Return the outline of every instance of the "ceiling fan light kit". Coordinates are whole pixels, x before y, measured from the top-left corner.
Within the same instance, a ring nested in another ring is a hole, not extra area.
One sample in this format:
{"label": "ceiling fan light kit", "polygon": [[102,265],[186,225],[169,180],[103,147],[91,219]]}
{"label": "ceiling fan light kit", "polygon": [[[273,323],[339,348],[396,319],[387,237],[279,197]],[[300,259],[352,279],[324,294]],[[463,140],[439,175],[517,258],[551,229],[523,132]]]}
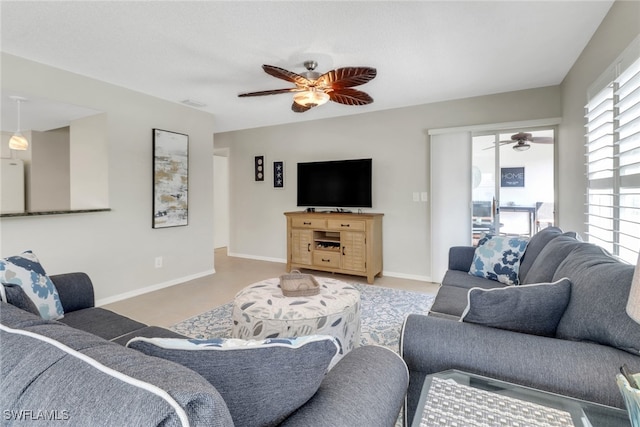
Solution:
{"label": "ceiling fan light kit", "polygon": [[527,143],[522,141],[519,141],[515,146],[514,144],[513,149],[517,151],[525,151],[529,149],[530,149],[530,144]]}
{"label": "ceiling fan light kit", "polygon": [[376,77],[377,72],[375,68],[367,67],[347,67],[335,69],[323,74],[316,72],[317,62],[309,60],[304,62],[306,72],[299,74],[277,67],[265,64],[261,67],[269,75],[295,84],[296,87],[238,94],[241,97],[261,96],[294,92],[292,110],[297,113],[301,113],[330,101],[346,105],[366,105],[373,102],[373,98],[364,92],[352,88],[364,84]]}
{"label": "ceiling fan light kit", "polygon": [[328,94],[322,91],[319,91],[314,88],[310,88],[310,90],[296,93],[293,98],[294,102],[302,106],[309,107],[313,107],[318,106],[324,104],[329,101],[330,97]]}

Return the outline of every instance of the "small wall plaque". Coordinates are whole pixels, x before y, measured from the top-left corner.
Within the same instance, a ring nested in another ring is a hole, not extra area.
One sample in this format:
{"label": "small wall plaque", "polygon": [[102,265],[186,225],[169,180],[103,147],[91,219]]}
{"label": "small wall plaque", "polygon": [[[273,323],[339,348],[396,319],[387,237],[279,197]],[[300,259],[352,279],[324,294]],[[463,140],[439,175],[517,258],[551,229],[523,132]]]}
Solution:
{"label": "small wall plaque", "polygon": [[273,166],[273,184],[274,188],[284,188],[284,161],[274,161]]}
{"label": "small wall plaque", "polygon": [[255,181],[264,181],[265,170],[264,157],[265,156],[255,156],[254,163]]}
{"label": "small wall plaque", "polygon": [[512,167],[510,168],[501,168],[501,187],[525,187],[525,167]]}

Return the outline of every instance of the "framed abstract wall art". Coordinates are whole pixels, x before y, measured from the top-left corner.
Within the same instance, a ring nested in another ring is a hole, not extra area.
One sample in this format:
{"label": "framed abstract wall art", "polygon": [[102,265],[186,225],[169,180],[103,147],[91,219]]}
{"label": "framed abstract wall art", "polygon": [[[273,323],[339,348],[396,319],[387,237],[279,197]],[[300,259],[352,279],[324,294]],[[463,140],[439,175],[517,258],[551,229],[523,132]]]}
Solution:
{"label": "framed abstract wall art", "polygon": [[162,228],[188,225],[188,186],[189,164],[188,135],[157,129],[153,129],[153,228]]}

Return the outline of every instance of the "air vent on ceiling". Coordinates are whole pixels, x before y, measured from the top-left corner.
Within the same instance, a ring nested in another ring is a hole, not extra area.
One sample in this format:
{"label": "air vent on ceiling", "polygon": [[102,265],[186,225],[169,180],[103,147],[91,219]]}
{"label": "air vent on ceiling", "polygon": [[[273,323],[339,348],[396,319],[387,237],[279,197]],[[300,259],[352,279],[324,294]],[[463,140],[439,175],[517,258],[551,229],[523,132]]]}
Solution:
{"label": "air vent on ceiling", "polygon": [[206,104],[200,101],[195,100],[191,99],[187,99],[180,102],[188,106],[197,108],[201,108],[206,106]]}

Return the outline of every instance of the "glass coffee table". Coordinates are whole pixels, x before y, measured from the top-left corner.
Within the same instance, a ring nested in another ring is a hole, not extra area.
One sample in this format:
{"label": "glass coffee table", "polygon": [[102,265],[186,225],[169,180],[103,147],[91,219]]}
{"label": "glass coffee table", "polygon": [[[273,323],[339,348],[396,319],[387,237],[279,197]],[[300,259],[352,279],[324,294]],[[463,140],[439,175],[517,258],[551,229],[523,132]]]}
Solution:
{"label": "glass coffee table", "polygon": [[476,426],[505,427],[596,427],[600,426],[615,427],[620,426],[629,427],[630,423],[627,412],[621,409],[610,407],[485,377],[456,370],[450,370],[427,376],[425,380],[412,427],[461,427]]}

